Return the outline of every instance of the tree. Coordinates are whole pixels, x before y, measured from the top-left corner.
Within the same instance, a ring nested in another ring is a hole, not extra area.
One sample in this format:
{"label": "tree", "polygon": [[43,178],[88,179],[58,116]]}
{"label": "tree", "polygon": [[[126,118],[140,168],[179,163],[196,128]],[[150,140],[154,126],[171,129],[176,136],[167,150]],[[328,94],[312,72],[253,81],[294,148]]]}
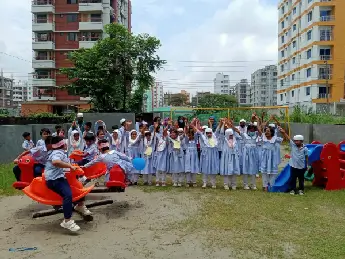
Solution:
{"label": "tree", "polygon": [[[74,64],[74,68],[67,68],[61,69],[61,73],[66,75],[72,82],[64,87],[73,91],[76,95],[89,96],[95,109],[99,111],[113,111],[121,108],[125,112],[128,108],[132,109],[131,105],[135,104],[135,109],[141,108],[142,94],[153,85],[154,81],[152,74],[159,70],[165,62],[159,56],[155,54],[161,45],[158,39],[145,34],[134,35],[121,25],[117,24],[109,24],[105,26],[105,33],[110,36],[98,41],[91,49],[81,49],[74,51],[71,55],[71,59]],[[134,82],[139,86],[132,95],[132,86]]]}
{"label": "tree", "polygon": [[[237,106],[237,102],[236,97],[231,95],[215,94],[206,94],[208,95],[204,95],[198,99],[198,108],[224,108],[235,107]],[[200,114],[200,110],[196,112]]]}
{"label": "tree", "polygon": [[188,100],[187,95],[181,94],[182,93],[179,93],[175,94],[171,94],[169,98],[169,105],[174,106],[181,106],[186,105],[186,104]]}

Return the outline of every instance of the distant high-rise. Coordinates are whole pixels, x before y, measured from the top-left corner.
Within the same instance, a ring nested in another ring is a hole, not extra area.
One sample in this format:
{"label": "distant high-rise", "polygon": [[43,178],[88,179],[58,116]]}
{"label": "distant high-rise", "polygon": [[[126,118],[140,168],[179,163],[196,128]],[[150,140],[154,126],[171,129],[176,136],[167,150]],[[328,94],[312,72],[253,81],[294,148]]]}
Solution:
{"label": "distant high-rise", "polygon": [[230,83],[229,75],[226,75],[222,73],[217,73],[215,78],[214,81],[214,93],[217,94],[232,94]]}
{"label": "distant high-rise", "polygon": [[250,84],[249,84],[247,79],[241,79],[240,82],[235,85],[236,99],[237,97],[238,105],[241,106],[247,106],[251,105],[250,98]]}

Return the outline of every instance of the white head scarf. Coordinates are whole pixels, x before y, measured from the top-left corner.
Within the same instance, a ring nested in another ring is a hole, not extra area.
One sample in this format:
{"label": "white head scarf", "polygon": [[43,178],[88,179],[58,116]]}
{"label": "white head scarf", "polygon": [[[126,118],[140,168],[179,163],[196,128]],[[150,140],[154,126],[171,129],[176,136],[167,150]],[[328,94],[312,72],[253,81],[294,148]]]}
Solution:
{"label": "white head scarf", "polygon": [[[73,148],[76,149],[79,147],[80,147],[81,139],[81,138],[80,134],[78,130],[73,130],[71,133],[70,138],[70,142]],[[77,142],[74,138],[74,134],[79,134],[79,138]]]}
{"label": "white head scarf", "polygon": [[132,133],[135,132],[137,133],[138,132],[134,129],[130,131],[129,138],[129,146],[130,146],[135,143],[135,142],[139,136],[137,135],[136,139],[133,140],[131,137]]}

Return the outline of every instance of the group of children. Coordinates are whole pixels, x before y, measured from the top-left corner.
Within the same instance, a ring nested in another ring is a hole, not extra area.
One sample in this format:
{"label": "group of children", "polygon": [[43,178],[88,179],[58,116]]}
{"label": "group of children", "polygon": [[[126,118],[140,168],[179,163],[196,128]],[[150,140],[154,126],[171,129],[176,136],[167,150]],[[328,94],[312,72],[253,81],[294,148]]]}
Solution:
{"label": "group of children", "polygon": [[[60,226],[76,232],[79,228],[71,219],[72,209],[72,198],[70,188],[64,176],[64,168],[75,169],[68,157],[74,150],[83,150],[83,159],[77,163],[82,167],[89,167],[101,161],[107,165],[106,182],[109,178],[109,172],[113,166],[117,165],[125,172],[129,185],[137,185],[140,174],[143,178],[144,185],[152,185],[152,176],[156,175],[155,186],[166,186],[167,174],[171,174],[173,186],[178,187],[183,185],[197,187],[196,175],[201,173],[203,181],[202,188],[206,188],[209,182],[212,188],[216,188],[216,175],[222,175],[225,190],[237,190],[237,176],[242,175],[244,190],[256,190],[256,177],[261,171],[263,180],[263,190],[274,184],[280,162],[280,146],[283,140],[278,134],[289,140],[289,136],[280,126],[278,122],[273,115],[270,120],[275,120],[277,125],[266,122],[254,113],[249,124],[243,118],[236,127],[231,119],[223,118],[217,123],[214,117],[210,117],[207,125],[202,126],[199,120],[195,118],[189,123],[187,119],[180,117],[175,123],[169,119],[163,121],[158,117],[154,118],[153,123],[150,127],[145,123],[136,123],[135,129],[130,130],[132,122],[125,119],[120,120],[121,127],[113,126],[110,133],[103,121],[97,121],[94,126],[95,133],[92,132],[92,122],[83,123],[82,114],[78,114],[78,120],[72,123],[66,137],[64,130],[58,126],[54,135],[47,129],[41,129],[41,135],[42,139],[38,141],[35,147],[28,132],[23,134],[24,139],[23,147],[25,151],[15,160],[16,164],[22,156],[30,153],[36,160],[34,171],[35,176],[40,176],[43,167],[48,187],[63,197],[64,220]],[[296,179],[299,179],[300,188],[298,194],[303,194],[303,180],[301,176],[306,167],[307,150],[303,145],[303,136],[299,135],[289,142],[292,148],[290,164],[292,168],[291,195],[296,193]],[[131,162],[135,158],[144,158],[146,167],[141,171],[135,170]],[[84,214],[91,214],[85,206],[82,200],[75,208]],[[16,165],[13,171],[18,181],[20,178],[20,168]],[[80,181],[87,184],[87,179],[83,176]]]}

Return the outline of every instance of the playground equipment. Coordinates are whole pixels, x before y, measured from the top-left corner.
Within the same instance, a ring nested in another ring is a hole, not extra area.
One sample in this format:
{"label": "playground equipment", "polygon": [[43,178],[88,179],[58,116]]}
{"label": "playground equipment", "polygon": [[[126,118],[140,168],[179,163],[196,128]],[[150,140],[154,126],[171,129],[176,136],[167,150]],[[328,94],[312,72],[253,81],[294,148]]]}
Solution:
{"label": "playground equipment", "polygon": [[[54,206],[54,209],[43,211],[37,212],[33,214],[33,218],[35,218],[57,214],[62,212],[61,206],[62,204],[62,199],[59,195],[48,188],[46,184],[45,178],[43,173],[42,177],[38,177],[33,179],[29,186],[25,187],[23,191],[27,196],[36,201],[42,204]],[[90,187],[85,187],[77,180],[77,176],[83,175],[83,170],[77,166],[77,170],[66,172],[65,176],[71,188],[72,194],[72,201],[77,202],[89,194],[94,187],[94,185],[88,186]],[[94,202],[86,205],[88,208],[98,206],[109,204],[113,204],[113,200],[108,199]],[[92,219],[91,215],[84,216],[83,214],[85,220],[91,221]]]}
{"label": "playground equipment", "polygon": [[[325,145],[319,144],[321,143],[316,141],[311,144],[305,145],[308,149],[308,165],[310,165],[314,174],[313,185],[314,186],[325,188],[325,190],[336,190],[345,189],[345,141],[339,143],[338,146],[332,143],[326,143]],[[289,191],[290,171],[290,166],[288,163],[275,180],[275,184],[269,188],[269,192],[285,192]]]}
{"label": "playground equipment", "polygon": [[18,181],[14,182],[12,186],[16,189],[21,190],[28,186],[32,181],[34,178],[34,171],[33,169],[36,162],[34,158],[32,156],[28,155],[21,157],[18,162],[18,165],[21,171],[20,180],[21,181]]}

